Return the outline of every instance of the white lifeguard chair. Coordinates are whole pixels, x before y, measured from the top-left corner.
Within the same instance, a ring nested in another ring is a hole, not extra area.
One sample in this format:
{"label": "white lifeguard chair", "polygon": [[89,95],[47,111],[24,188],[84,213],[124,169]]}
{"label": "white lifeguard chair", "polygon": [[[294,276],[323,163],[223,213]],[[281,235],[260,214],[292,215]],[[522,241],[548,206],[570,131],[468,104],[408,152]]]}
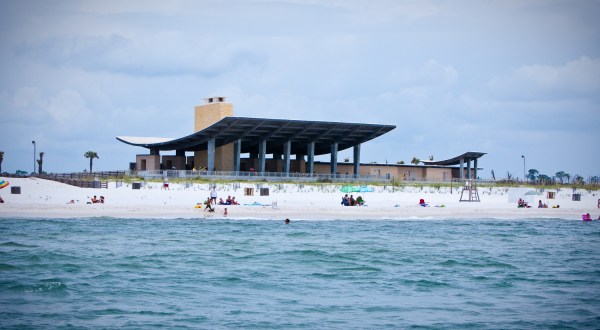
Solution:
{"label": "white lifeguard chair", "polygon": [[[465,180],[465,185],[461,193],[460,202],[480,202],[480,200],[477,189],[475,180],[467,179],[469,180]],[[465,197],[465,193],[466,191],[466,195]]]}

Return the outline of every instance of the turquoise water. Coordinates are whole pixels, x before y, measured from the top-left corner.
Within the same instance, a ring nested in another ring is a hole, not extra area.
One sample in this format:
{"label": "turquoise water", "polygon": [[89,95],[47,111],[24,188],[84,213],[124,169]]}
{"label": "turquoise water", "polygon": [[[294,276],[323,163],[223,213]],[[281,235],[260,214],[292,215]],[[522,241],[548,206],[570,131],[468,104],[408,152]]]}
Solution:
{"label": "turquoise water", "polygon": [[152,328],[179,329],[194,328],[217,329],[238,328],[261,329],[375,329],[384,328],[461,329],[600,328],[600,222],[587,223],[562,219],[366,221],[294,221],[288,226],[279,221],[229,220],[158,220],[93,218],[60,220],[38,219],[0,219],[0,328]]}

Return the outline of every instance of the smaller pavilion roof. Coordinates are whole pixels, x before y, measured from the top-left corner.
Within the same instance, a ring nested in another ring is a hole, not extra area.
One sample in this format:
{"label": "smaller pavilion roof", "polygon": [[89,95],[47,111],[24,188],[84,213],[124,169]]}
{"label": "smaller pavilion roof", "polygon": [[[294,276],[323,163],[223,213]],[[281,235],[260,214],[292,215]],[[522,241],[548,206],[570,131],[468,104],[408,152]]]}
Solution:
{"label": "smaller pavilion roof", "polygon": [[444,165],[442,166],[458,165],[460,164],[460,160],[462,159],[466,161],[470,160],[474,160],[479,158],[486,154],[487,153],[477,152],[467,152],[463,154],[450,159],[438,161],[432,161],[422,160],[420,161],[426,165]]}

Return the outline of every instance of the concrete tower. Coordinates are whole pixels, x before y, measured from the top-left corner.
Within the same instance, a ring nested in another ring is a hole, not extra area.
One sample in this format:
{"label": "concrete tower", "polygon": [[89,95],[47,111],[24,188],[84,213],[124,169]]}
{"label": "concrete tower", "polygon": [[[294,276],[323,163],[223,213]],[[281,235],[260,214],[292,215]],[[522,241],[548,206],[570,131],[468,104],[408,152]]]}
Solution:
{"label": "concrete tower", "polygon": [[[204,98],[205,104],[201,105],[195,107],[195,116],[194,131],[197,132],[206,128],[217,122],[223,118],[233,116],[233,104],[225,102],[225,97],[210,97],[205,99]],[[210,171],[214,170],[221,171],[233,171],[233,144],[229,144],[215,149],[215,169],[208,169],[207,151],[196,151],[194,155],[194,165],[197,170],[204,168]]]}

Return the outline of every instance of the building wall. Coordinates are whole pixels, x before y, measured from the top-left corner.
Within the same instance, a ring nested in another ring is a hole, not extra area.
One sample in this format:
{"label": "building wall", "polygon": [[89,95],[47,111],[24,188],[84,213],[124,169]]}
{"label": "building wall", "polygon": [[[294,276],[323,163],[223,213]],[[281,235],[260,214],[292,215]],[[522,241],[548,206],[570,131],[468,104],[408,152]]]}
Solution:
{"label": "building wall", "polygon": [[[443,168],[423,166],[405,165],[393,165],[371,164],[360,164],[359,175],[371,175],[388,176],[394,180],[405,181],[418,181],[425,180],[448,181],[452,178],[458,178],[460,170],[453,168]],[[337,165],[337,173],[341,175],[352,175],[354,170],[354,164],[344,162]],[[315,163],[315,172],[318,174],[330,174],[331,168],[329,163]]]}
{"label": "building wall", "polygon": [[141,171],[160,170],[160,156],[158,155],[137,155],[136,158],[136,170]]}
{"label": "building wall", "polygon": [[[210,126],[223,118],[234,115],[233,106],[231,103],[224,102],[225,98],[223,97],[213,97],[205,99],[205,105],[195,106],[195,116],[194,129],[196,133]],[[215,170],[222,171],[233,171],[233,144],[227,145],[215,148]],[[207,151],[196,151],[194,157],[194,165],[196,169],[206,168],[208,170],[214,170],[212,169],[208,169]]]}
{"label": "building wall", "polygon": [[425,176],[428,180],[445,181],[449,180],[452,176],[452,169],[448,168],[425,168]]}
{"label": "building wall", "polygon": [[163,169],[170,170],[174,168],[177,170],[185,170],[186,168],[186,158],[187,157],[183,156],[165,155],[163,156],[162,157],[162,161]]}
{"label": "building wall", "polygon": [[206,103],[195,107],[195,123],[194,128],[195,132],[200,131],[208,127],[217,122],[224,117],[233,116],[233,106],[231,103],[221,102],[218,101],[219,97],[205,99]]}

